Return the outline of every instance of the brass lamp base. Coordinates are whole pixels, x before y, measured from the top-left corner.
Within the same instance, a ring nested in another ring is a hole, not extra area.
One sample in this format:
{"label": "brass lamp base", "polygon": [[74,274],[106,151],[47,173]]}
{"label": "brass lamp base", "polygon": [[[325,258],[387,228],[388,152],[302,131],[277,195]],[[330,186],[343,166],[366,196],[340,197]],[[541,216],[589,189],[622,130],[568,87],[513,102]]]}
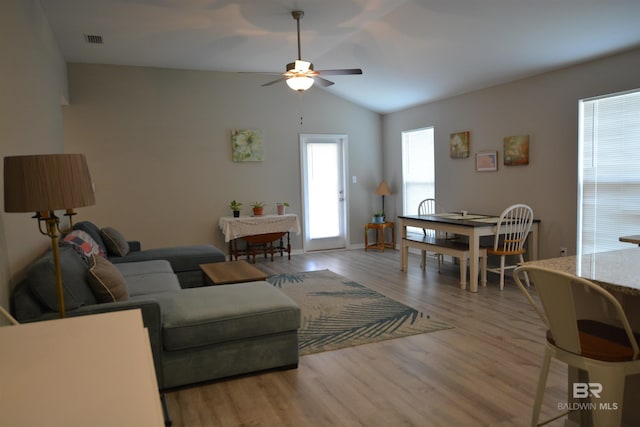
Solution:
{"label": "brass lamp base", "polygon": [[[52,212],[40,212],[35,215],[38,219],[41,233],[50,237],[51,241],[55,275],[58,297],[58,303],[60,318],[65,318],[66,312],[65,314],[64,294],[61,269],[58,242],[59,244],[59,239],[58,235],[59,231],[59,218]],[[46,225],[46,232],[40,225],[40,221],[44,221]]]}

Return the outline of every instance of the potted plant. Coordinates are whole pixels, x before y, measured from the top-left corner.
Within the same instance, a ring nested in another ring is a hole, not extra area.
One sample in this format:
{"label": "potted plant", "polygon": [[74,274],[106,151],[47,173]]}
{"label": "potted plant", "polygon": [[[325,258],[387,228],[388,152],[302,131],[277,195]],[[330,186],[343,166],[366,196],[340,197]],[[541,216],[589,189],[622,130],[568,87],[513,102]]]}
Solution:
{"label": "potted plant", "polygon": [[286,212],[286,208],[290,206],[287,202],[280,202],[278,203],[277,204],[277,211],[278,215],[284,215]]}
{"label": "potted plant", "polygon": [[254,202],[252,205],[253,215],[256,216],[262,216],[265,204],[264,202]]}
{"label": "potted plant", "polygon": [[243,204],[234,200],[230,203],[229,207],[233,212],[233,216],[235,217],[239,217],[240,215],[240,208],[242,205]]}
{"label": "potted plant", "polygon": [[384,223],[385,221],[385,216],[384,212],[377,212],[373,214],[372,218],[372,222],[375,223]]}

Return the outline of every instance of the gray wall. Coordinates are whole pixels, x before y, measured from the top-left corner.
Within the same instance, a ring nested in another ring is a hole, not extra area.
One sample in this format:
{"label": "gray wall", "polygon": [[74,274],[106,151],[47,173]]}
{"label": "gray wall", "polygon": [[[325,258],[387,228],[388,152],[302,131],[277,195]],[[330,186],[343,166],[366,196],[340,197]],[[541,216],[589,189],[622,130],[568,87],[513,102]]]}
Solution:
{"label": "gray wall", "polygon": [[[66,67],[45,17],[37,0],[3,0],[0,4],[0,109],[0,156],[63,152],[63,139],[61,101],[67,97],[66,76]],[[4,198],[2,196],[0,214],[0,305],[8,307],[9,288],[24,274],[24,269],[36,257],[48,248],[50,240],[38,232],[36,221],[30,217],[34,213],[4,213]],[[3,174],[0,174],[0,187],[4,189]]]}
{"label": "gray wall", "polygon": [[[382,175],[381,140],[381,116],[317,88],[305,92],[301,97],[283,84],[264,88],[259,86],[270,77],[242,74],[103,65],[68,64],[70,105],[64,108],[65,151],[85,152],[96,188],[96,205],[83,210],[82,218],[89,218],[101,226],[112,225],[127,237],[141,240],[146,248],[195,243],[211,243],[226,250],[223,236],[217,226],[219,217],[231,215],[228,205],[232,199],[242,201],[245,215],[252,201],[267,201],[267,212],[275,212],[275,203],[282,200],[290,203],[289,211],[301,214],[299,133],[348,134],[348,175],[358,177],[356,185],[349,180],[349,213],[350,241],[355,244],[363,242],[362,227],[380,199],[373,194]],[[259,129],[264,133],[265,161],[253,163],[234,163],[231,159],[230,133],[232,129]],[[292,236],[292,247],[301,249],[301,236]],[[305,118],[300,126],[300,107]]]}
{"label": "gray wall", "polygon": [[[445,209],[498,214],[510,204],[522,202],[531,205],[536,217],[541,219],[540,258],[559,256],[559,247],[567,247],[570,254],[576,254],[578,103],[581,99],[640,87],[640,49],[627,53],[432,103],[383,116],[383,154],[385,175],[395,194],[389,214],[401,214],[403,205],[400,191],[402,170],[401,131],[431,126],[435,127],[436,161],[436,197]],[[530,135],[530,164],[526,166],[503,166],[503,137],[522,134]],[[462,131],[471,131],[471,156],[466,159],[450,159],[449,154],[449,134]],[[474,153],[485,150],[499,150],[499,170],[495,172],[475,172]]]}
{"label": "gray wall", "polygon": [[[531,204],[542,222],[541,257],[555,256],[562,245],[575,252],[577,148],[577,101],[582,98],[640,87],[640,50],[437,102],[382,117],[316,88],[302,97],[304,124],[299,126],[299,98],[284,87],[259,88],[264,79],[258,76],[129,67],[70,64],[68,73],[70,97],[67,93],[67,69],[37,0],[5,0],[0,3],[0,94],[0,155],[70,152],[85,152],[97,187],[97,205],[79,210],[79,217],[120,228],[128,237],[141,239],[146,247],[207,242],[225,247],[217,227],[218,217],[230,214],[226,207],[230,199],[277,201],[288,199],[294,212],[300,213],[299,154],[298,133],[344,133],[349,135],[349,176],[358,176],[358,184],[350,184],[350,244],[362,244],[362,226],[381,201],[373,193],[381,177],[387,179],[395,194],[387,198],[386,211],[392,217],[401,211],[402,202],[398,193],[401,180],[401,131],[435,125],[436,137],[437,197],[447,208],[496,213],[510,203],[521,201]],[[24,273],[25,267],[47,249],[50,240],[40,235],[30,214],[5,213],[3,208],[0,214],[0,303],[7,308],[9,290]],[[531,138],[531,163],[527,166],[507,168],[501,165],[497,173],[475,173],[473,158],[454,160],[448,154],[449,133],[470,130],[472,153],[487,149],[500,151],[504,135],[529,134]],[[259,128],[265,133],[266,159],[263,163],[243,164],[231,162],[229,131],[235,128]],[[71,101],[62,114],[60,104]],[[300,249],[298,237],[293,244]]]}

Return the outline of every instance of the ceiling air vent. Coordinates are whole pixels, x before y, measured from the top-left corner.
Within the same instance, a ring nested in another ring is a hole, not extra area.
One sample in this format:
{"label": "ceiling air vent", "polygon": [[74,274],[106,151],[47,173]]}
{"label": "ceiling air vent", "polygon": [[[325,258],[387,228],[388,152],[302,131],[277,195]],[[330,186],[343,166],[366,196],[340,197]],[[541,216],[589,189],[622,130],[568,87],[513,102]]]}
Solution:
{"label": "ceiling air vent", "polygon": [[103,39],[101,35],[95,35],[85,34],[84,37],[86,42],[90,44],[103,44]]}

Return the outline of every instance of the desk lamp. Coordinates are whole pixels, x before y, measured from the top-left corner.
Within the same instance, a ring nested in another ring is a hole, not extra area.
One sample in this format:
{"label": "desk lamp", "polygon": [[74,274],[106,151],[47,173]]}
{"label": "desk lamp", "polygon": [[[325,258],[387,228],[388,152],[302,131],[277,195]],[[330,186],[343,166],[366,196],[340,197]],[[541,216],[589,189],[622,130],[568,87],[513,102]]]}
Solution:
{"label": "desk lamp", "polygon": [[[61,318],[65,317],[64,296],[58,246],[58,234],[70,231],[72,225],[73,208],[93,205],[95,202],[93,186],[84,154],[49,154],[43,155],[10,156],[4,158],[4,212],[35,212],[34,216],[37,220],[40,233],[49,237],[51,241],[58,296],[59,313]],[[69,219],[69,230],[60,230],[60,219],[55,215],[55,211],[64,209]]]}

